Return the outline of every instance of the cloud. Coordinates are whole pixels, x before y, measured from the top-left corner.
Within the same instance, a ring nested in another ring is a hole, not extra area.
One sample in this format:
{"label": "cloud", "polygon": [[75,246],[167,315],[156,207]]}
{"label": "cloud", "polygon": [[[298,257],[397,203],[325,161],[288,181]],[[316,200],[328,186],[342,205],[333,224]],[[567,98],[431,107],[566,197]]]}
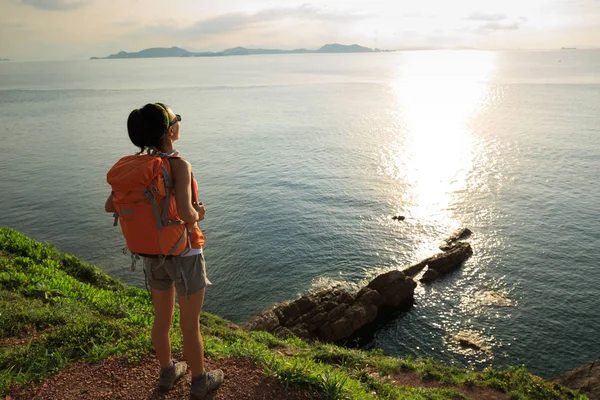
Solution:
{"label": "cloud", "polygon": [[478,27],[476,31],[483,33],[487,33],[493,31],[512,31],[521,29],[521,24],[517,22],[508,23],[488,22]]}
{"label": "cloud", "polygon": [[35,8],[43,10],[58,11],[67,11],[76,9],[80,8],[88,4],[93,0],[20,0],[20,3],[26,5],[31,6]]}
{"label": "cloud", "polygon": [[134,27],[138,25],[139,23],[138,21],[134,20],[120,20],[111,23],[111,26],[120,28],[127,27]]}
{"label": "cloud", "polygon": [[356,21],[368,17],[366,15],[332,12],[327,12],[311,6],[304,5],[294,8],[272,8],[259,11],[255,13],[233,12],[224,14],[198,21],[190,26],[182,28],[175,28],[171,26],[154,26],[150,30],[175,34],[183,36],[216,35],[242,31],[251,28],[260,27],[268,23],[280,21],[286,19],[291,19],[337,23],[346,23]]}
{"label": "cloud", "polygon": [[506,15],[498,13],[494,14],[489,14],[477,12],[471,14],[465,19],[473,21],[483,21],[492,22],[501,21],[507,19]]}
{"label": "cloud", "polygon": [[481,34],[486,34],[501,31],[512,31],[519,30],[523,24],[527,22],[527,18],[521,17],[516,19],[512,18],[509,19],[505,14],[497,13],[488,13],[474,12],[466,18],[469,21],[480,23],[472,30]]}

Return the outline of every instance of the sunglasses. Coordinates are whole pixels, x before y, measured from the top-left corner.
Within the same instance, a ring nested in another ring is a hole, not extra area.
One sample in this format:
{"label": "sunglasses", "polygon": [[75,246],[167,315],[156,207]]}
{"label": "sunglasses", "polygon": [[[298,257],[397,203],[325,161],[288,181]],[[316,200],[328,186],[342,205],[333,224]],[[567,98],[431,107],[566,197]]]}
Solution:
{"label": "sunglasses", "polygon": [[181,116],[178,114],[176,114],[175,117],[175,119],[169,123],[169,125],[167,129],[169,128],[178,122],[182,121],[181,120]]}

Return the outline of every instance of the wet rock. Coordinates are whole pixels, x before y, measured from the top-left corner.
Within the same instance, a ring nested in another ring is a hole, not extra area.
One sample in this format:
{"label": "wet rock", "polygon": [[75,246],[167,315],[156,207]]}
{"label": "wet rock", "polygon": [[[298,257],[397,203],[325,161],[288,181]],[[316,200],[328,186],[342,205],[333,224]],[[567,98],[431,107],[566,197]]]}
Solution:
{"label": "wet rock", "polygon": [[318,330],[318,334],[321,339],[330,342],[334,342],[349,337],[356,331],[367,324],[373,322],[377,315],[378,308],[373,305],[357,303],[345,311],[343,315],[336,319],[325,322]]}
{"label": "wet rock", "polygon": [[498,306],[507,307],[512,305],[512,301],[504,295],[496,291],[488,291],[486,292],[479,293],[476,299],[481,305],[488,306]]}
{"label": "wet rock", "polygon": [[420,280],[421,282],[425,283],[429,283],[434,281],[440,277],[440,275],[436,270],[432,269],[428,269],[423,275]]}
{"label": "wet rock", "polygon": [[444,251],[449,251],[455,246],[457,241],[470,237],[472,235],[472,231],[465,227],[458,229],[451,234],[443,241],[445,242],[438,247]]}
{"label": "wet rock", "polygon": [[305,295],[294,301],[284,303],[262,313],[244,324],[243,328],[247,330],[264,330],[281,337],[289,336],[290,332],[299,337],[308,340],[318,340],[328,342],[334,342],[348,337],[361,328],[375,321],[382,307],[396,307],[412,301],[416,284],[411,278],[407,277],[400,271],[391,271],[377,277],[355,295],[339,289],[327,290],[316,293]]}
{"label": "wet rock", "polygon": [[460,228],[451,234],[446,241],[448,242],[452,242],[467,238],[471,236],[473,232],[469,229],[465,227],[461,228]]}
{"label": "wet rock", "polygon": [[437,254],[425,260],[424,261],[428,267],[427,275],[429,270],[433,270],[439,275],[435,277],[433,272],[429,273],[429,276],[425,280],[421,279],[422,282],[431,282],[434,277],[436,278],[452,271],[458,267],[468,259],[473,253],[472,249],[469,243],[465,242],[458,242],[451,250]]}
{"label": "wet rock", "polygon": [[457,334],[452,337],[452,341],[458,343],[461,347],[475,350],[487,352],[491,351],[491,348],[486,344],[484,339],[479,333],[475,332],[468,331],[464,331]]}
{"label": "wet rock", "polygon": [[[412,305],[414,300],[414,291],[417,285],[412,277],[417,275],[427,266],[427,270],[421,279],[422,282],[431,282],[456,268],[472,255],[472,249],[468,242],[456,242],[448,250],[428,258],[401,271],[393,270],[378,276],[357,292],[353,293],[337,288],[306,294],[293,301],[278,304],[243,324],[242,328],[246,330],[263,330],[284,338],[292,334],[306,340],[317,340],[327,342],[336,342],[350,337],[355,333],[365,327],[373,326],[378,317],[385,315],[385,311],[402,308]],[[471,233],[465,228],[460,232],[456,232],[450,237],[461,238]]]}
{"label": "wet rock", "polygon": [[377,291],[382,297],[384,302],[383,304],[390,307],[398,307],[407,301],[411,300],[415,289],[417,285],[412,279],[400,271],[395,270],[378,276],[367,285],[367,288]]}
{"label": "wet rock", "polygon": [[412,277],[416,276],[419,273],[427,266],[427,260],[424,260],[420,262],[404,269],[401,271],[406,275]]}

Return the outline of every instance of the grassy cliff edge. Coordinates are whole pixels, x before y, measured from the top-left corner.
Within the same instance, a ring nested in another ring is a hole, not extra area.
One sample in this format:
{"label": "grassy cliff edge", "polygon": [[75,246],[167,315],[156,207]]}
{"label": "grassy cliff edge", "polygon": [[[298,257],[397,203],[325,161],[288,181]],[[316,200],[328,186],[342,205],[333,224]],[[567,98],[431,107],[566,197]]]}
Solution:
{"label": "grassy cliff edge", "polygon": [[[6,396],[13,388],[35,385],[75,362],[98,363],[112,356],[124,357],[133,365],[152,351],[150,332],[153,317],[150,297],[145,290],[127,286],[74,256],[62,253],[51,245],[38,242],[12,229],[0,227],[0,396]],[[397,358],[385,356],[379,351],[368,352],[343,348],[328,344],[306,343],[296,338],[282,340],[264,332],[245,332],[230,322],[204,312],[201,319],[207,359],[241,358],[249,359],[266,373],[288,387],[301,387],[314,393],[316,398],[329,399],[467,399],[472,388],[489,388],[510,399],[588,399],[584,395],[530,374],[525,367],[514,367],[507,370],[486,369],[480,372],[442,365],[426,359]],[[424,385],[404,386],[394,378],[405,374],[417,374]],[[178,329],[173,329],[172,339],[174,352],[182,351],[182,340]],[[176,327],[180,323],[176,312],[173,323]]]}

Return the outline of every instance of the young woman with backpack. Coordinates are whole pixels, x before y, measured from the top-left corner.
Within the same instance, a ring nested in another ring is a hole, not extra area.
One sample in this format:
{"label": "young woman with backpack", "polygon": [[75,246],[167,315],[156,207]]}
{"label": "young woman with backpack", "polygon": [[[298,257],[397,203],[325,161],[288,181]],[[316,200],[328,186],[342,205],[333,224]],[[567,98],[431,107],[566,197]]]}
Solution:
{"label": "young woman with backpack", "polygon": [[200,332],[199,318],[204,299],[205,289],[210,283],[207,277],[202,247],[204,243],[204,237],[197,223],[205,218],[205,206],[198,201],[197,186],[190,163],[177,155],[173,145],[180,137],[180,117],[163,103],[153,103],[132,111],[128,118],[127,125],[129,137],[133,144],[141,148],[139,153],[121,158],[106,175],[112,191],[105,205],[105,211],[115,213],[115,223],[120,222],[123,234],[133,257],[142,256],[145,278],[151,292],[155,315],[151,337],[160,366],[159,387],[169,391],[186,372],[188,364],[172,360],[169,331],[174,313],[175,294],[179,303],[180,313],[180,325],[183,337],[184,353],[192,373],[191,395],[200,400],[223,383],[223,374],[221,370],[205,371],[203,341]]}

